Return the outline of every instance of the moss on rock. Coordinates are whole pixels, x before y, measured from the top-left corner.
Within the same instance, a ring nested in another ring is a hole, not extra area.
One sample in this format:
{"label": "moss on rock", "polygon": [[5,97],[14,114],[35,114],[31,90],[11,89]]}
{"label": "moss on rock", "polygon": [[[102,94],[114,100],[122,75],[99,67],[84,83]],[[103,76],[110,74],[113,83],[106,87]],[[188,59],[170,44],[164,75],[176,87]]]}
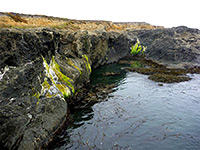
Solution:
{"label": "moss on rock", "polygon": [[87,56],[87,55],[86,56],[85,54],[81,56],[83,57],[86,68],[88,71],[89,72],[91,73],[92,69],[91,71],[91,66],[89,62],[89,60]]}
{"label": "moss on rock", "polygon": [[42,57],[43,59],[43,64],[45,68],[45,75],[46,73],[43,83],[41,84],[42,88],[43,89],[39,92],[36,92],[33,96],[37,97],[38,99],[37,105],[38,104],[40,99],[39,97],[41,96],[45,96],[49,98],[58,96],[64,99],[72,95],[72,93],[76,93],[75,92],[73,84],[74,81],[68,77],[64,74],[62,73],[62,69],[60,65],[58,64],[53,56],[50,62],[50,64],[48,64],[46,60]]}
{"label": "moss on rock", "polygon": [[73,67],[77,70],[79,71],[80,75],[82,75],[82,72],[80,68],[74,63],[72,59],[66,57],[67,63],[69,65]]}

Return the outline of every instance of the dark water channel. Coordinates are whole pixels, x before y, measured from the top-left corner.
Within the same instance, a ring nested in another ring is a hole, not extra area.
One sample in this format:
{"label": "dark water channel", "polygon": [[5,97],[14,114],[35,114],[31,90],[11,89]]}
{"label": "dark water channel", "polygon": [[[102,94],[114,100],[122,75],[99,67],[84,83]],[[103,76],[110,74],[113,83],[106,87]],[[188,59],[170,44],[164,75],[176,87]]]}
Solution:
{"label": "dark water channel", "polygon": [[[81,109],[73,113],[73,117],[75,121],[59,138],[59,142],[55,144],[53,149],[70,150],[141,150],[200,150],[200,75],[194,74],[190,75],[192,80],[185,82],[169,84],[163,84],[163,86],[159,86],[156,82],[149,80],[147,75],[143,75],[132,72],[125,72],[122,65],[114,64],[98,69],[93,73],[92,78],[93,84],[101,82],[109,84],[113,83],[118,84],[114,91],[108,95],[106,101],[94,104],[90,109]],[[111,71],[121,72],[121,74],[116,76],[102,76],[101,73]],[[131,66],[133,67],[141,67],[141,65],[136,63]]]}

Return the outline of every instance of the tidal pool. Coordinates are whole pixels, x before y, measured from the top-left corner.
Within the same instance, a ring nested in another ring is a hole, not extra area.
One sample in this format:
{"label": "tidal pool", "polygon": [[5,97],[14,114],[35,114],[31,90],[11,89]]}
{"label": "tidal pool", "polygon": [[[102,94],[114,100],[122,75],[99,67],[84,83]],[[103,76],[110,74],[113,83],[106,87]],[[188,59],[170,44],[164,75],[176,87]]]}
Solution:
{"label": "tidal pool", "polygon": [[[75,111],[72,115],[74,120],[73,124],[67,128],[65,132],[58,138],[52,149],[67,150],[137,150],[200,150],[200,75],[194,74],[188,75],[193,79],[189,81],[179,83],[167,84],[163,83],[163,86],[159,86],[159,83],[149,80],[147,75],[143,75],[131,72],[126,72],[123,70],[123,66],[114,64],[95,71],[92,77],[93,83],[103,82],[117,84],[117,86],[112,93],[110,93],[104,102],[97,103],[88,109],[83,109]],[[101,72],[112,69],[113,68],[122,73],[118,76],[108,77],[101,76]]]}

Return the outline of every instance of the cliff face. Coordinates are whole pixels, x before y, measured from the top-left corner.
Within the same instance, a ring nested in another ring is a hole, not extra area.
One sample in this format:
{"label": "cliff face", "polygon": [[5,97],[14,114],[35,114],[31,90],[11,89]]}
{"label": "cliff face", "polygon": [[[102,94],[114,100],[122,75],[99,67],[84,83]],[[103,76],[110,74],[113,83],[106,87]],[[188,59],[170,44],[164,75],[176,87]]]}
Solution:
{"label": "cliff face", "polygon": [[68,116],[68,109],[67,105],[68,97],[72,96],[77,88],[81,87],[89,82],[89,77],[92,69],[104,64],[116,61],[129,53],[129,47],[137,41],[135,37],[127,37],[125,33],[109,32],[77,32],[59,31],[47,29],[28,29],[24,30],[12,29],[0,29],[0,35],[1,39],[0,44],[1,53],[0,58],[1,69],[0,92],[1,101],[0,102],[0,116],[1,120],[0,124],[0,137],[1,145],[9,149],[13,149],[17,148],[22,149],[28,149],[41,148],[41,146],[47,143],[57,131],[60,128],[64,125]]}
{"label": "cliff face", "polygon": [[[61,20],[63,24],[56,27],[56,29],[50,28],[19,29],[7,28],[0,28],[0,122],[0,146],[6,149],[38,149],[47,144],[62,126],[64,126],[69,116],[68,105],[69,97],[73,95],[78,89],[89,83],[89,78],[92,70],[101,65],[116,62],[121,58],[126,56],[130,56],[130,47],[136,43],[138,38],[142,46],[147,46],[145,58],[153,60],[157,62],[162,63],[170,67],[192,67],[199,66],[200,58],[200,31],[195,29],[190,29],[186,27],[180,27],[169,29],[156,29],[156,27],[145,24],[137,24],[126,23],[90,22],[73,22],[70,20]],[[144,28],[147,30],[134,30]],[[32,18],[38,20],[36,16]],[[32,22],[29,20],[25,18],[28,22]],[[4,22],[1,26],[5,26]],[[65,25],[64,29],[61,25]],[[24,24],[23,21],[20,26]]]}
{"label": "cliff face", "polygon": [[147,46],[146,54],[146,58],[153,60],[159,63],[162,63],[170,67],[186,68],[190,67],[199,66],[200,62],[200,32],[198,29],[194,29],[188,28],[184,26],[180,26],[180,27],[165,29],[148,30],[130,31],[127,35],[134,36],[132,35],[137,36],[141,43],[143,45]]}

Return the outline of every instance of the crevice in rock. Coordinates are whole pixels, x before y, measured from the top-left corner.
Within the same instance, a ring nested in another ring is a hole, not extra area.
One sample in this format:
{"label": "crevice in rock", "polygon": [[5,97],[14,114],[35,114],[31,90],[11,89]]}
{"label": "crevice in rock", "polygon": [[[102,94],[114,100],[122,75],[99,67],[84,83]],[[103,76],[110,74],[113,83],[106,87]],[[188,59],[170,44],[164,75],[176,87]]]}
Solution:
{"label": "crevice in rock", "polygon": [[10,66],[17,67],[19,65],[18,62],[18,61],[15,55],[11,55],[13,56],[8,57],[4,62],[5,65]]}

